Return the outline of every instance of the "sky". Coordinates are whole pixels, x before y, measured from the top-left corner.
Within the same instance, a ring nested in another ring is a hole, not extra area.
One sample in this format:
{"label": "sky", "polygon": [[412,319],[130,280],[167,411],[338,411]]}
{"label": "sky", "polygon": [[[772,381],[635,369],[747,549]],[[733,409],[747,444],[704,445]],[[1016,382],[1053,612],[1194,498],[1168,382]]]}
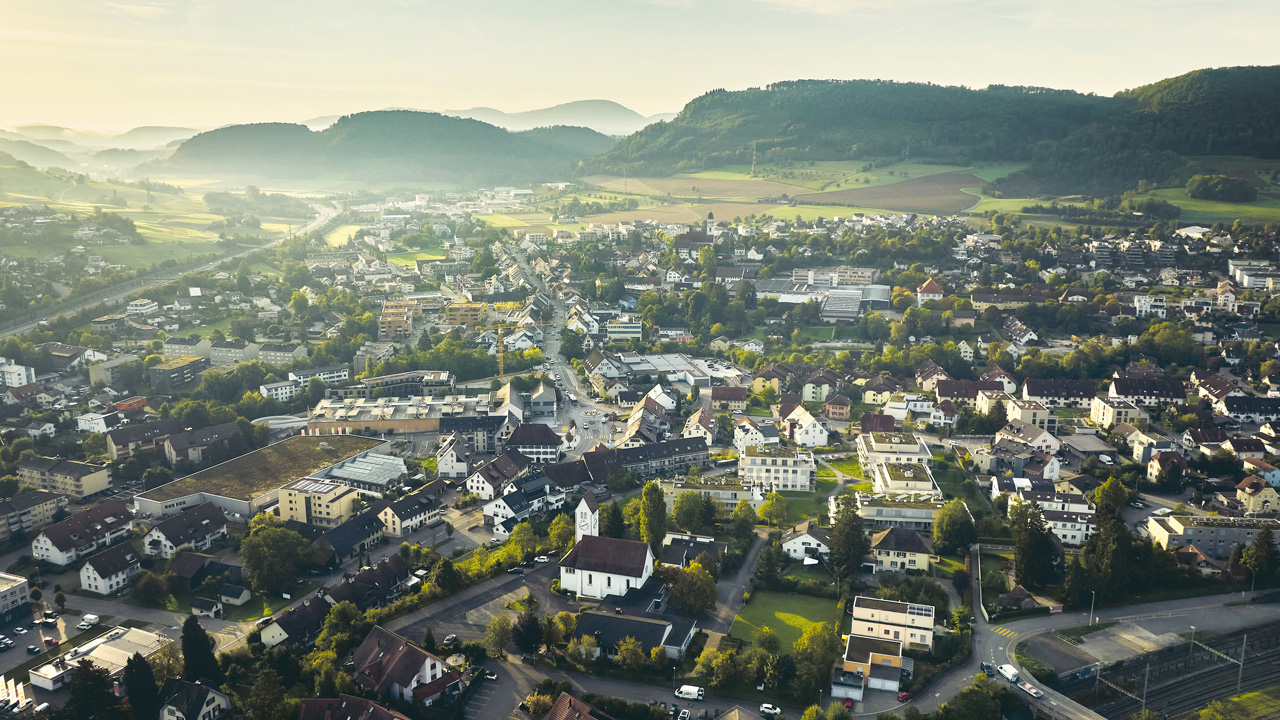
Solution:
{"label": "sky", "polygon": [[45,123],[85,129],[122,130],[142,124],[207,128],[239,122],[289,121],[391,107],[443,110],[485,106],[516,112],[581,99],[610,98],[645,115],[677,111],[689,100],[711,89],[759,87],[773,81],[803,78],[875,78],[977,87],[993,84],[1046,86],[1107,94],[1204,67],[1276,64],[1280,3],[1270,0],[643,0],[0,0],[0,126]]}

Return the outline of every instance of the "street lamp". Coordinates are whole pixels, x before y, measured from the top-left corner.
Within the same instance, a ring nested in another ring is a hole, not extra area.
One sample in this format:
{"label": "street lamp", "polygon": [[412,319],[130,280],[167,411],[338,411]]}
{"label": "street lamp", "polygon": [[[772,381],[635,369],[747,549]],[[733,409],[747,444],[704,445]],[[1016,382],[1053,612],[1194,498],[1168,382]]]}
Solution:
{"label": "street lamp", "polygon": [[1094,609],[1096,601],[1096,590],[1091,590],[1091,606],[1089,620],[1090,627],[1093,623],[1094,613]]}
{"label": "street lamp", "polygon": [[1189,655],[1189,659],[1193,659],[1194,651],[1194,646],[1195,642],[1194,638],[1196,629],[1195,625],[1191,625],[1191,637]]}

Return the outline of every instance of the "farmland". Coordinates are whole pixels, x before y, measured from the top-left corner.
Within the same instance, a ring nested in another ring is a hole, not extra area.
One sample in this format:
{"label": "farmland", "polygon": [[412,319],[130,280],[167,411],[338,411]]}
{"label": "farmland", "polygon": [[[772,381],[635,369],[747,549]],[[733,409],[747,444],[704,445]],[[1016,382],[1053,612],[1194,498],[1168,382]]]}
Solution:
{"label": "farmland", "polygon": [[884,207],[896,211],[952,214],[962,212],[975,204],[974,195],[964,192],[964,188],[983,185],[983,180],[970,172],[949,172],[908,179],[898,183],[870,187],[838,190],[800,195],[796,199],[803,203],[827,203],[871,207]]}
{"label": "farmland", "polygon": [[324,239],[326,244],[331,247],[336,247],[344,245],[364,226],[360,225],[346,224],[337,227],[327,233]]}

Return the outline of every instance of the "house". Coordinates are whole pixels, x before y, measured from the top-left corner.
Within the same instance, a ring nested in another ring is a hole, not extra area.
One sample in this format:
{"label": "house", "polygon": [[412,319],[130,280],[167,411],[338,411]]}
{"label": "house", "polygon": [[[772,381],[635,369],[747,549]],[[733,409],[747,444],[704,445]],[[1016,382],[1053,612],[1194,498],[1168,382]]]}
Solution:
{"label": "house", "polygon": [[319,598],[311,598],[280,615],[262,629],[261,640],[268,649],[281,644],[297,647],[305,647],[311,644],[320,633],[331,606],[325,601]]}
{"label": "house", "polygon": [[1251,515],[1266,514],[1274,512],[1280,508],[1280,496],[1275,488],[1256,475],[1250,475],[1236,485],[1236,499],[1241,505],[1245,512]]}
{"label": "house", "polygon": [[213,599],[198,597],[194,597],[191,601],[191,614],[200,617],[208,617],[216,619],[222,619],[223,607],[221,601],[217,599]]}
{"label": "house", "polygon": [[229,697],[216,688],[202,682],[192,682],[177,678],[168,678],[160,690],[158,717],[164,720],[213,720],[229,710],[231,706]]}
{"label": "house", "polygon": [[411,534],[427,523],[443,515],[443,505],[438,499],[419,492],[389,503],[376,514],[384,527],[384,535],[398,538]]}
{"label": "house", "polygon": [[720,411],[741,412],[745,411],[747,400],[747,388],[743,386],[718,386],[711,389],[710,397],[712,409]]}
{"label": "house", "polygon": [[1108,390],[1108,396],[1112,398],[1124,399],[1136,405],[1147,408],[1160,406],[1175,402],[1182,403],[1186,398],[1186,390],[1181,381],[1153,379],[1125,378],[1114,378]]}
{"label": "house", "polygon": [[923,307],[927,302],[943,300],[944,295],[944,291],[941,285],[933,278],[929,278],[928,280],[917,288],[917,307]]}
{"label": "house", "polygon": [[411,578],[409,565],[397,552],[389,555],[371,567],[365,567],[355,574],[346,574],[340,583],[331,588],[323,588],[317,592],[333,606],[343,602],[351,602],[362,612],[387,604],[403,593]]}
{"label": "house", "polygon": [[248,588],[233,584],[228,583],[224,583],[221,588],[219,594],[220,601],[225,605],[230,605],[238,607],[244,605],[252,597],[252,593]]}
{"label": "house", "polygon": [[833,698],[845,698],[861,701],[866,689],[882,690],[894,693],[899,691],[902,678],[902,642],[855,634],[851,632],[847,637],[843,656],[832,675],[831,694]]}
{"label": "house", "polygon": [[930,558],[932,554],[931,541],[914,530],[898,527],[891,527],[876,533],[871,538],[871,555],[875,560],[874,572],[891,571],[921,570],[927,572],[930,568]]}
{"label": "house", "polygon": [[643,586],[652,573],[655,558],[649,545],[644,542],[596,536],[584,536],[559,563],[561,589],[582,597],[599,599],[611,594],[624,593],[631,588]]}
{"label": "house", "polygon": [[86,591],[105,596],[122,592],[128,587],[133,576],[141,571],[141,558],[132,545],[127,542],[114,546],[89,558],[79,572],[81,587]]}
{"label": "house", "polygon": [[437,477],[444,479],[466,479],[472,472],[470,457],[473,451],[466,437],[459,433],[452,433],[442,438],[441,444],[436,453],[437,467]]}
{"label": "house", "polygon": [[357,489],[340,483],[310,478],[303,478],[289,483],[278,489],[276,511],[283,522],[293,521],[323,528],[335,527],[354,516],[365,496]]}
{"label": "house", "polygon": [[498,496],[506,486],[517,478],[531,465],[532,461],[521,453],[514,450],[509,450],[479,468],[466,479],[465,486],[467,491],[477,495],[483,500],[491,500]]}
{"label": "house", "polygon": [[1184,474],[1187,469],[1187,462],[1183,455],[1174,451],[1161,451],[1153,454],[1147,464],[1147,481],[1152,483],[1157,482],[1161,473],[1168,467],[1175,465],[1179,467]]}
{"label": "house", "polygon": [[522,423],[516,427],[506,441],[505,446],[508,452],[515,451],[532,461],[536,463],[555,463],[559,458],[562,439],[548,426],[544,424]]}
{"label": "house", "polygon": [[[411,720],[408,716],[400,712],[383,706],[368,699],[340,693],[337,698],[305,698],[300,701],[300,712],[298,720]],[[552,717],[549,713],[546,717]]]}
{"label": "house", "polygon": [[1266,454],[1266,449],[1262,441],[1254,437],[1236,437],[1228,439],[1221,447],[1242,460],[1246,458],[1255,459],[1262,459]]}
{"label": "house", "polygon": [[781,440],[780,435],[776,427],[767,423],[760,423],[748,416],[737,420],[734,427],[734,447],[740,456],[744,454],[749,446],[775,446],[780,444]]}
{"label": "house", "polygon": [[383,525],[373,513],[366,513],[355,517],[323,533],[313,544],[317,551],[317,556],[325,561],[319,564],[325,565],[340,564],[368,550],[380,541],[382,537]]}
{"label": "house", "polygon": [[44,437],[56,437],[56,426],[51,422],[41,422],[37,421],[30,424],[26,427],[27,436],[38,439]]}
{"label": "house", "polygon": [[182,424],[175,419],[168,419],[117,428],[108,432],[106,436],[108,455],[112,461],[122,460],[140,452],[159,448],[170,435],[184,431]]}
{"label": "house", "polygon": [[797,406],[783,421],[783,430],[788,438],[793,442],[803,447],[810,448],[828,445],[829,431],[820,421],[815,418],[802,406]]}
{"label": "house", "polygon": [[196,464],[203,463],[210,453],[216,450],[222,450],[222,457],[227,456],[225,451],[230,441],[243,441],[243,436],[237,423],[233,422],[210,426],[198,430],[175,433],[165,438],[163,445],[166,456],[172,465],[185,462]]}
{"label": "house", "polygon": [[747,447],[738,460],[738,471],[744,485],[764,487],[780,491],[813,492],[816,480],[816,463],[813,454],[793,447],[755,445]]}
{"label": "house", "polygon": [[704,408],[699,408],[689,417],[681,434],[684,438],[697,437],[703,438],[709,446],[714,444],[717,430],[717,420],[714,414]]}
{"label": "house", "polygon": [[605,597],[597,608],[580,612],[572,638],[594,637],[597,644],[597,654],[614,657],[618,646],[624,638],[633,638],[640,643],[642,652],[648,657],[659,651],[673,661],[683,657],[697,630],[696,620],[669,610],[670,590],[655,576],[641,587]]}
{"label": "house", "polygon": [[782,547],[784,552],[794,560],[804,560],[808,558],[825,559],[830,552],[830,538],[826,530],[818,526],[812,521],[805,521],[785,533],[782,538]]}
{"label": "house", "polygon": [[1027,378],[1022,385],[1022,399],[1027,400],[1035,400],[1050,409],[1062,407],[1069,408],[1091,407],[1092,400],[1097,394],[1096,385],[1092,380],[1048,379]]}
{"label": "house", "polygon": [[128,508],[122,501],[111,499],[43,529],[32,542],[32,556],[36,559],[64,566],[111,546],[127,538],[133,526],[132,516]]}
{"label": "house", "polygon": [[1061,448],[1062,442],[1046,430],[1031,424],[1018,420],[1011,420],[995,434],[996,439],[1006,439],[1016,443],[1050,455],[1056,454]]}
{"label": "house", "polygon": [[153,527],[143,538],[144,550],[148,555],[171,559],[176,549],[187,545],[197,551],[203,551],[227,536],[227,523],[222,511],[215,503],[205,503],[198,506],[187,509]]}
{"label": "house", "polygon": [[822,414],[826,417],[832,420],[847,421],[850,416],[852,405],[851,399],[842,394],[836,394],[827,398],[822,407]]}
{"label": "house", "polygon": [[856,595],[851,606],[851,621],[850,632],[865,637],[903,642],[908,649],[921,650],[932,650],[934,643],[934,620],[935,610],[933,606]]}
{"label": "house", "polygon": [[803,385],[801,394],[804,402],[814,402],[818,403],[825,402],[826,398],[835,391],[841,381],[840,377],[832,370],[824,368],[815,372],[806,379]]}
{"label": "house", "polygon": [[346,664],[346,668],[353,682],[369,691],[381,699],[394,700],[428,707],[444,697],[455,695],[460,690],[461,678],[443,660],[381,626],[374,626]]}

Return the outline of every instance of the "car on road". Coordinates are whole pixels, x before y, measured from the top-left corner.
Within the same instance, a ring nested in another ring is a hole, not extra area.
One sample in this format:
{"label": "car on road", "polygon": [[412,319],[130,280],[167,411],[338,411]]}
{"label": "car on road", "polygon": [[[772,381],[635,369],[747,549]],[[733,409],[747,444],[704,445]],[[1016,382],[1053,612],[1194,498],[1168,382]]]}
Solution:
{"label": "car on road", "polygon": [[19,626],[13,628],[13,632],[18,635],[25,635],[28,631],[26,628]]}
{"label": "car on road", "polygon": [[524,574],[522,569],[518,567],[512,567],[507,570],[508,574],[518,575],[522,575]]}
{"label": "car on road", "polygon": [[980,665],[981,670],[986,676],[990,677],[994,677],[996,673],[994,666],[990,663],[986,662],[982,662]]}
{"label": "car on road", "polygon": [[1145,508],[1145,504],[1140,501],[1135,501],[1128,503],[1129,506],[1136,509],[1141,509]]}
{"label": "car on road", "polygon": [[57,619],[58,615],[57,611],[47,610],[42,614],[45,619]]}
{"label": "car on road", "polygon": [[497,680],[498,676],[496,672],[489,670],[484,673],[484,678],[487,680]]}
{"label": "car on road", "polygon": [[681,710],[678,716],[678,720],[690,720],[691,715],[689,709]]}
{"label": "car on road", "polygon": [[504,541],[500,538],[494,537],[489,541],[491,545],[501,545]]}
{"label": "car on road", "polygon": [[777,706],[766,703],[760,706],[759,710],[759,714],[763,716],[771,716],[776,717],[782,715],[782,710]]}
{"label": "car on road", "polygon": [[444,638],[443,644],[447,646],[455,644],[458,640],[456,634],[449,634]]}
{"label": "car on road", "polygon": [[1029,695],[1034,698],[1041,698],[1045,695],[1043,692],[1028,682],[1023,682],[1017,685],[1018,687]]}
{"label": "car on road", "polygon": [[544,555],[540,555],[534,558],[535,563],[549,563],[549,557]]}
{"label": "car on road", "polygon": [[46,646],[53,647],[59,645],[60,641],[56,638],[44,638],[43,642]]}
{"label": "car on road", "polygon": [[41,649],[34,645],[30,645],[27,649],[28,654],[34,655],[40,653]]}
{"label": "car on road", "polygon": [[911,693],[904,691],[898,693],[898,702],[911,702]]}

